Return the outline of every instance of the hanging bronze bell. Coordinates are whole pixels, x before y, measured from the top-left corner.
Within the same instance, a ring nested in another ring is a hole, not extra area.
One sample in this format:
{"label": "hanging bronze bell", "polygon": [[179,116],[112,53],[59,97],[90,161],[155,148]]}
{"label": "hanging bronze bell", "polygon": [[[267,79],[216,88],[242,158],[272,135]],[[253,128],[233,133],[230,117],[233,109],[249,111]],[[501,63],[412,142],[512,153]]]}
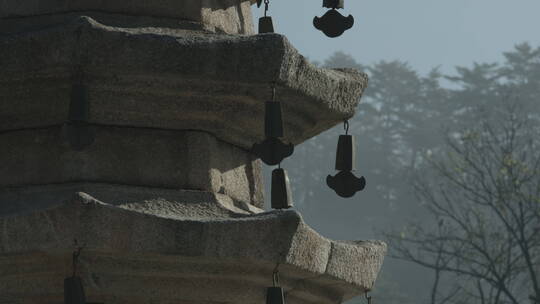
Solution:
{"label": "hanging bronze bell", "polygon": [[[328,186],[336,192],[339,196],[347,198],[354,196],[355,193],[364,189],[366,185],[366,180],[363,176],[358,179],[352,172],[355,168],[355,142],[353,136],[347,134],[345,135],[340,135],[339,137],[336,155],[335,169],[340,172],[334,176],[328,175],[326,181]],[[348,122],[345,122],[345,129],[348,134]]]}
{"label": "hanging bronze bell", "polygon": [[315,28],[323,32],[327,37],[334,38],[340,36],[347,30],[351,28],[354,24],[354,18],[351,14],[347,17],[341,15],[336,9],[331,9],[321,17],[314,17],[313,24]]}
{"label": "hanging bronze bell", "polygon": [[293,206],[292,196],[290,186],[290,184],[287,173],[283,168],[277,168],[272,171],[271,196],[271,207],[274,209],[287,209]]}
{"label": "hanging bronze bell", "polygon": [[272,18],[269,16],[266,16],[259,18],[258,34],[270,33],[274,33],[274,28]]}
{"label": "hanging bronze bell", "polygon": [[355,195],[357,191],[362,191],[366,185],[366,180],[363,176],[358,178],[350,171],[341,171],[335,176],[328,175],[326,181],[328,186],[336,192],[340,196],[345,198],[349,198]]}
{"label": "hanging bronze bell", "polygon": [[344,0],[323,0],[323,7],[328,8],[338,9],[339,8],[344,8]]}
{"label": "hanging bronze bell", "polygon": [[[269,0],[264,0],[265,7],[264,10],[264,16],[259,19],[259,23],[258,32],[259,34],[268,33],[274,33],[274,29],[273,22],[271,17],[267,15],[269,8]],[[257,6],[260,7],[262,3],[262,0],[257,0]]]}
{"label": "hanging bronze bell", "polygon": [[283,289],[280,287],[268,287],[267,290],[266,300],[266,304],[285,304]]}
{"label": "hanging bronze bell", "polygon": [[87,96],[87,91],[85,86],[81,84],[74,84],[71,91],[69,111],[68,118],[71,121],[84,121],[88,120],[89,114],[89,106]]}
{"label": "hanging bronze bell", "polygon": [[284,159],[292,155],[294,151],[294,144],[285,144],[279,139],[274,137],[270,137],[265,139],[261,144],[254,144],[252,148],[252,153],[261,159],[265,164],[270,165],[277,165]]}
{"label": "hanging bronze bell", "polygon": [[354,163],[355,161],[355,150],[354,137],[350,135],[340,135],[339,137],[336,155],[335,169],[339,171],[351,171],[355,169]]}
{"label": "hanging bronze bell", "polygon": [[62,133],[65,139],[70,145],[73,150],[77,151],[81,151],[92,144],[95,138],[95,134],[94,130],[91,125],[85,122],[67,122],[63,127]]}
{"label": "hanging bronze bell", "polygon": [[89,104],[86,89],[83,84],[74,84],[72,88],[68,117],[67,121],[64,125],[62,131],[64,138],[70,145],[73,149],[78,151],[82,150],[93,143],[95,139],[95,135],[93,127],[89,123]]}
{"label": "hanging bronze bell", "polygon": [[265,104],[265,137],[273,137],[277,138],[279,137],[283,137],[283,125],[282,116],[281,103],[274,101],[267,101]]}
{"label": "hanging bronze bell", "polygon": [[283,137],[283,124],[281,106],[281,102],[270,101],[265,102],[265,140],[261,143],[255,143],[252,147],[252,153],[261,159],[265,163],[268,165],[277,165],[284,159],[292,155],[294,151],[294,144],[285,144],[278,138]]}
{"label": "hanging bronze bell", "polygon": [[331,9],[321,17],[315,17],[313,20],[313,24],[315,28],[323,32],[327,36],[332,38],[337,37],[341,35],[347,30],[351,28],[354,24],[354,18],[351,14],[347,17],[340,14],[336,9],[344,8],[344,0],[323,0],[323,7]]}
{"label": "hanging bronze bell", "polygon": [[86,300],[81,278],[77,276],[73,276],[65,279],[64,282],[64,304],[86,304]]}

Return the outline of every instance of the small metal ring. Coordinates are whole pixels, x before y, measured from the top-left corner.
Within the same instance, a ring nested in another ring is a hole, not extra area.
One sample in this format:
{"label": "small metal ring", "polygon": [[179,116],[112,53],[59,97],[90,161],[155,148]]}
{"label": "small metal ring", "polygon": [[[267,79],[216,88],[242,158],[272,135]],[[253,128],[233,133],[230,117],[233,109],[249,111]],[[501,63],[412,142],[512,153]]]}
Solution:
{"label": "small metal ring", "polygon": [[345,120],[344,123],[344,129],[347,136],[348,134],[349,128],[349,124],[348,120]]}
{"label": "small metal ring", "polygon": [[265,6],[264,16],[266,17],[267,16],[267,12],[269,9],[269,2],[271,1],[267,0],[264,0]]}

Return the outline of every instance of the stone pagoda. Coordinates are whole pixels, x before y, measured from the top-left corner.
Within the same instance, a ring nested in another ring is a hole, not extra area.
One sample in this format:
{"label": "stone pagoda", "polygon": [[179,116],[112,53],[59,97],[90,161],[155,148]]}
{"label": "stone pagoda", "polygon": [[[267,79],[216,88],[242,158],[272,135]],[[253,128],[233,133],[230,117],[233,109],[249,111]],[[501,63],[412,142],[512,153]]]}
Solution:
{"label": "stone pagoda", "polygon": [[250,153],[251,145],[264,139],[264,102],[270,98],[270,86],[274,83],[283,109],[285,141],[298,144],[353,116],[358,100],[367,84],[367,76],[357,71],[322,69],[310,64],[281,34],[254,34],[251,6],[256,1],[234,0],[0,0],[0,304],[59,304],[64,302],[64,278],[71,276],[74,239],[85,246],[78,260],[78,274],[82,280],[88,302],[111,304],[225,304],[265,304],[266,288],[272,285],[272,273],[277,267],[287,303],[341,303],[372,288],[386,251],[385,243],[374,241],[334,241],[323,237],[308,226],[297,211],[263,211],[264,193],[260,161]]}

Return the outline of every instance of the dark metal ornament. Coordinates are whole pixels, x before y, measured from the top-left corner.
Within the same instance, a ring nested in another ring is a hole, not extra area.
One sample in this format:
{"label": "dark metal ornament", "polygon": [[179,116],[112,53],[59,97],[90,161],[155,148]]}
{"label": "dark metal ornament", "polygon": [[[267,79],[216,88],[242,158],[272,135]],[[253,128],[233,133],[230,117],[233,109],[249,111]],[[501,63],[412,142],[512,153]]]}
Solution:
{"label": "dark metal ornament", "polygon": [[284,159],[292,155],[294,151],[294,144],[285,144],[278,138],[273,137],[269,137],[259,144],[257,143],[252,146],[252,153],[261,159],[265,164],[270,165],[277,165]]}
{"label": "dark metal ornament", "polygon": [[72,149],[79,151],[87,147],[93,143],[95,139],[95,133],[93,128],[89,123],[89,105],[86,88],[81,84],[74,84],[72,87],[71,97],[67,122],[64,124],[62,132],[65,140],[69,143]]}
{"label": "dark metal ornament", "polygon": [[64,279],[64,304],[86,304],[86,299],[82,282],[81,278],[77,276],[69,277]]}
{"label": "dark metal ornament", "polygon": [[271,207],[274,209],[287,209],[293,206],[292,196],[290,186],[290,184],[286,170],[280,168],[272,170],[271,198]]}
{"label": "dark metal ornament", "polygon": [[283,304],[285,303],[284,298],[283,289],[280,287],[268,287],[267,290],[266,304]]}
{"label": "dark metal ornament", "polygon": [[349,125],[347,121],[345,124],[346,135],[340,135],[337,148],[335,168],[339,171],[335,176],[328,175],[326,179],[327,185],[336,192],[339,196],[347,198],[354,196],[355,193],[364,189],[366,185],[366,180],[363,176],[358,179],[352,172],[355,168],[355,150],[354,137],[348,134]]}
{"label": "dark metal ornament", "polygon": [[371,304],[372,302],[372,297],[368,295],[368,291],[365,292],[365,297],[367,301],[368,304]]}
{"label": "dark metal ornament", "polygon": [[94,130],[92,126],[85,122],[67,122],[63,127],[62,133],[64,137],[70,145],[72,149],[78,151],[82,151],[93,143],[95,138],[95,134]]}
{"label": "dark metal ornament", "polygon": [[277,269],[279,265],[279,263],[273,273],[273,287],[268,287],[267,290],[266,300],[266,304],[285,304],[284,294],[283,290],[279,285],[279,273]]}
{"label": "dark metal ornament", "polygon": [[269,16],[264,16],[259,19],[259,25],[258,30],[259,28],[259,34],[268,33],[274,33],[274,30],[272,18]]}
{"label": "dark metal ornament", "polygon": [[366,185],[366,180],[363,176],[358,179],[351,171],[341,171],[334,176],[328,175],[326,181],[328,186],[336,192],[340,196],[345,198],[349,198],[355,195],[359,191],[363,190]]}
{"label": "dark metal ornament", "polygon": [[344,0],[323,0],[323,7],[328,8],[338,9],[339,8],[344,8]]}
{"label": "dark metal ornament", "polygon": [[314,27],[319,30],[323,32],[327,36],[333,38],[340,36],[347,30],[351,28],[354,24],[354,18],[351,14],[346,18],[333,8],[328,11],[321,17],[315,17],[313,21]]}
{"label": "dark metal ornament", "polygon": [[355,169],[354,161],[356,153],[355,152],[355,141],[353,136],[349,135],[340,135],[339,137],[336,155],[335,169],[339,171],[351,171]]}
{"label": "dark metal ornament", "polygon": [[292,155],[294,151],[294,144],[285,144],[279,139],[284,136],[283,127],[283,121],[282,116],[281,103],[275,101],[275,88],[272,89],[272,101],[267,101],[265,104],[265,140],[260,143],[255,143],[252,147],[252,153],[261,159],[266,165],[277,165],[284,159]]}
{"label": "dark metal ornament", "polygon": [[[274,33],[274,28],[272,19],[269,15],[268,17],[267,14],[269,7],[269,0],[264,0],[265,6],[264,16],[259,19],[259,23],[258,32],[259,34],[268,33]],[[257,4],[259,8],[263,0],[258,0]]]}
{"label": "dark metal ornament", "polygon": [[267,101],[265,104],[265,137],[283,137],[284,133],[283,132],[283,125],[281,105],[280,102],[272,101]]}

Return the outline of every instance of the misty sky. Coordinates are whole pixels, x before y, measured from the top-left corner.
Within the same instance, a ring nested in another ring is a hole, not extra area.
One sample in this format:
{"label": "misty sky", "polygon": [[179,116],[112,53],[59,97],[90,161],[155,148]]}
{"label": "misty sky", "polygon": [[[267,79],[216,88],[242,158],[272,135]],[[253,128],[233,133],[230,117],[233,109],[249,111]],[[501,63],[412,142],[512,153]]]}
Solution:
{"label": "misty sky", "polygon": [[[502,52],[511,50],[516,43],[528,41],[534,46],[540,46],[540,0],[454,0],[450,1],[434,0],[345,0],[345,9],[339,11],[345,15],[352,14],[355,18],[355,26],[339,38],[328,38],[312,27],[313,16],[322,16],[326,10],[322,8],[322,0],[271,0],[270,11],[277,32],[286,35],[299,51],[312,60],[322,61],[334,52],[340,50],[350,54],[360,63],[372,63],[376,61],[399,59],[409,62],[415,69],[424,72],[440,64],[444,72],[452,72],[455,65],[470,66],[474,61],[483,62],[502,61]],[[264,9],[253,6],[256,24]]]}

